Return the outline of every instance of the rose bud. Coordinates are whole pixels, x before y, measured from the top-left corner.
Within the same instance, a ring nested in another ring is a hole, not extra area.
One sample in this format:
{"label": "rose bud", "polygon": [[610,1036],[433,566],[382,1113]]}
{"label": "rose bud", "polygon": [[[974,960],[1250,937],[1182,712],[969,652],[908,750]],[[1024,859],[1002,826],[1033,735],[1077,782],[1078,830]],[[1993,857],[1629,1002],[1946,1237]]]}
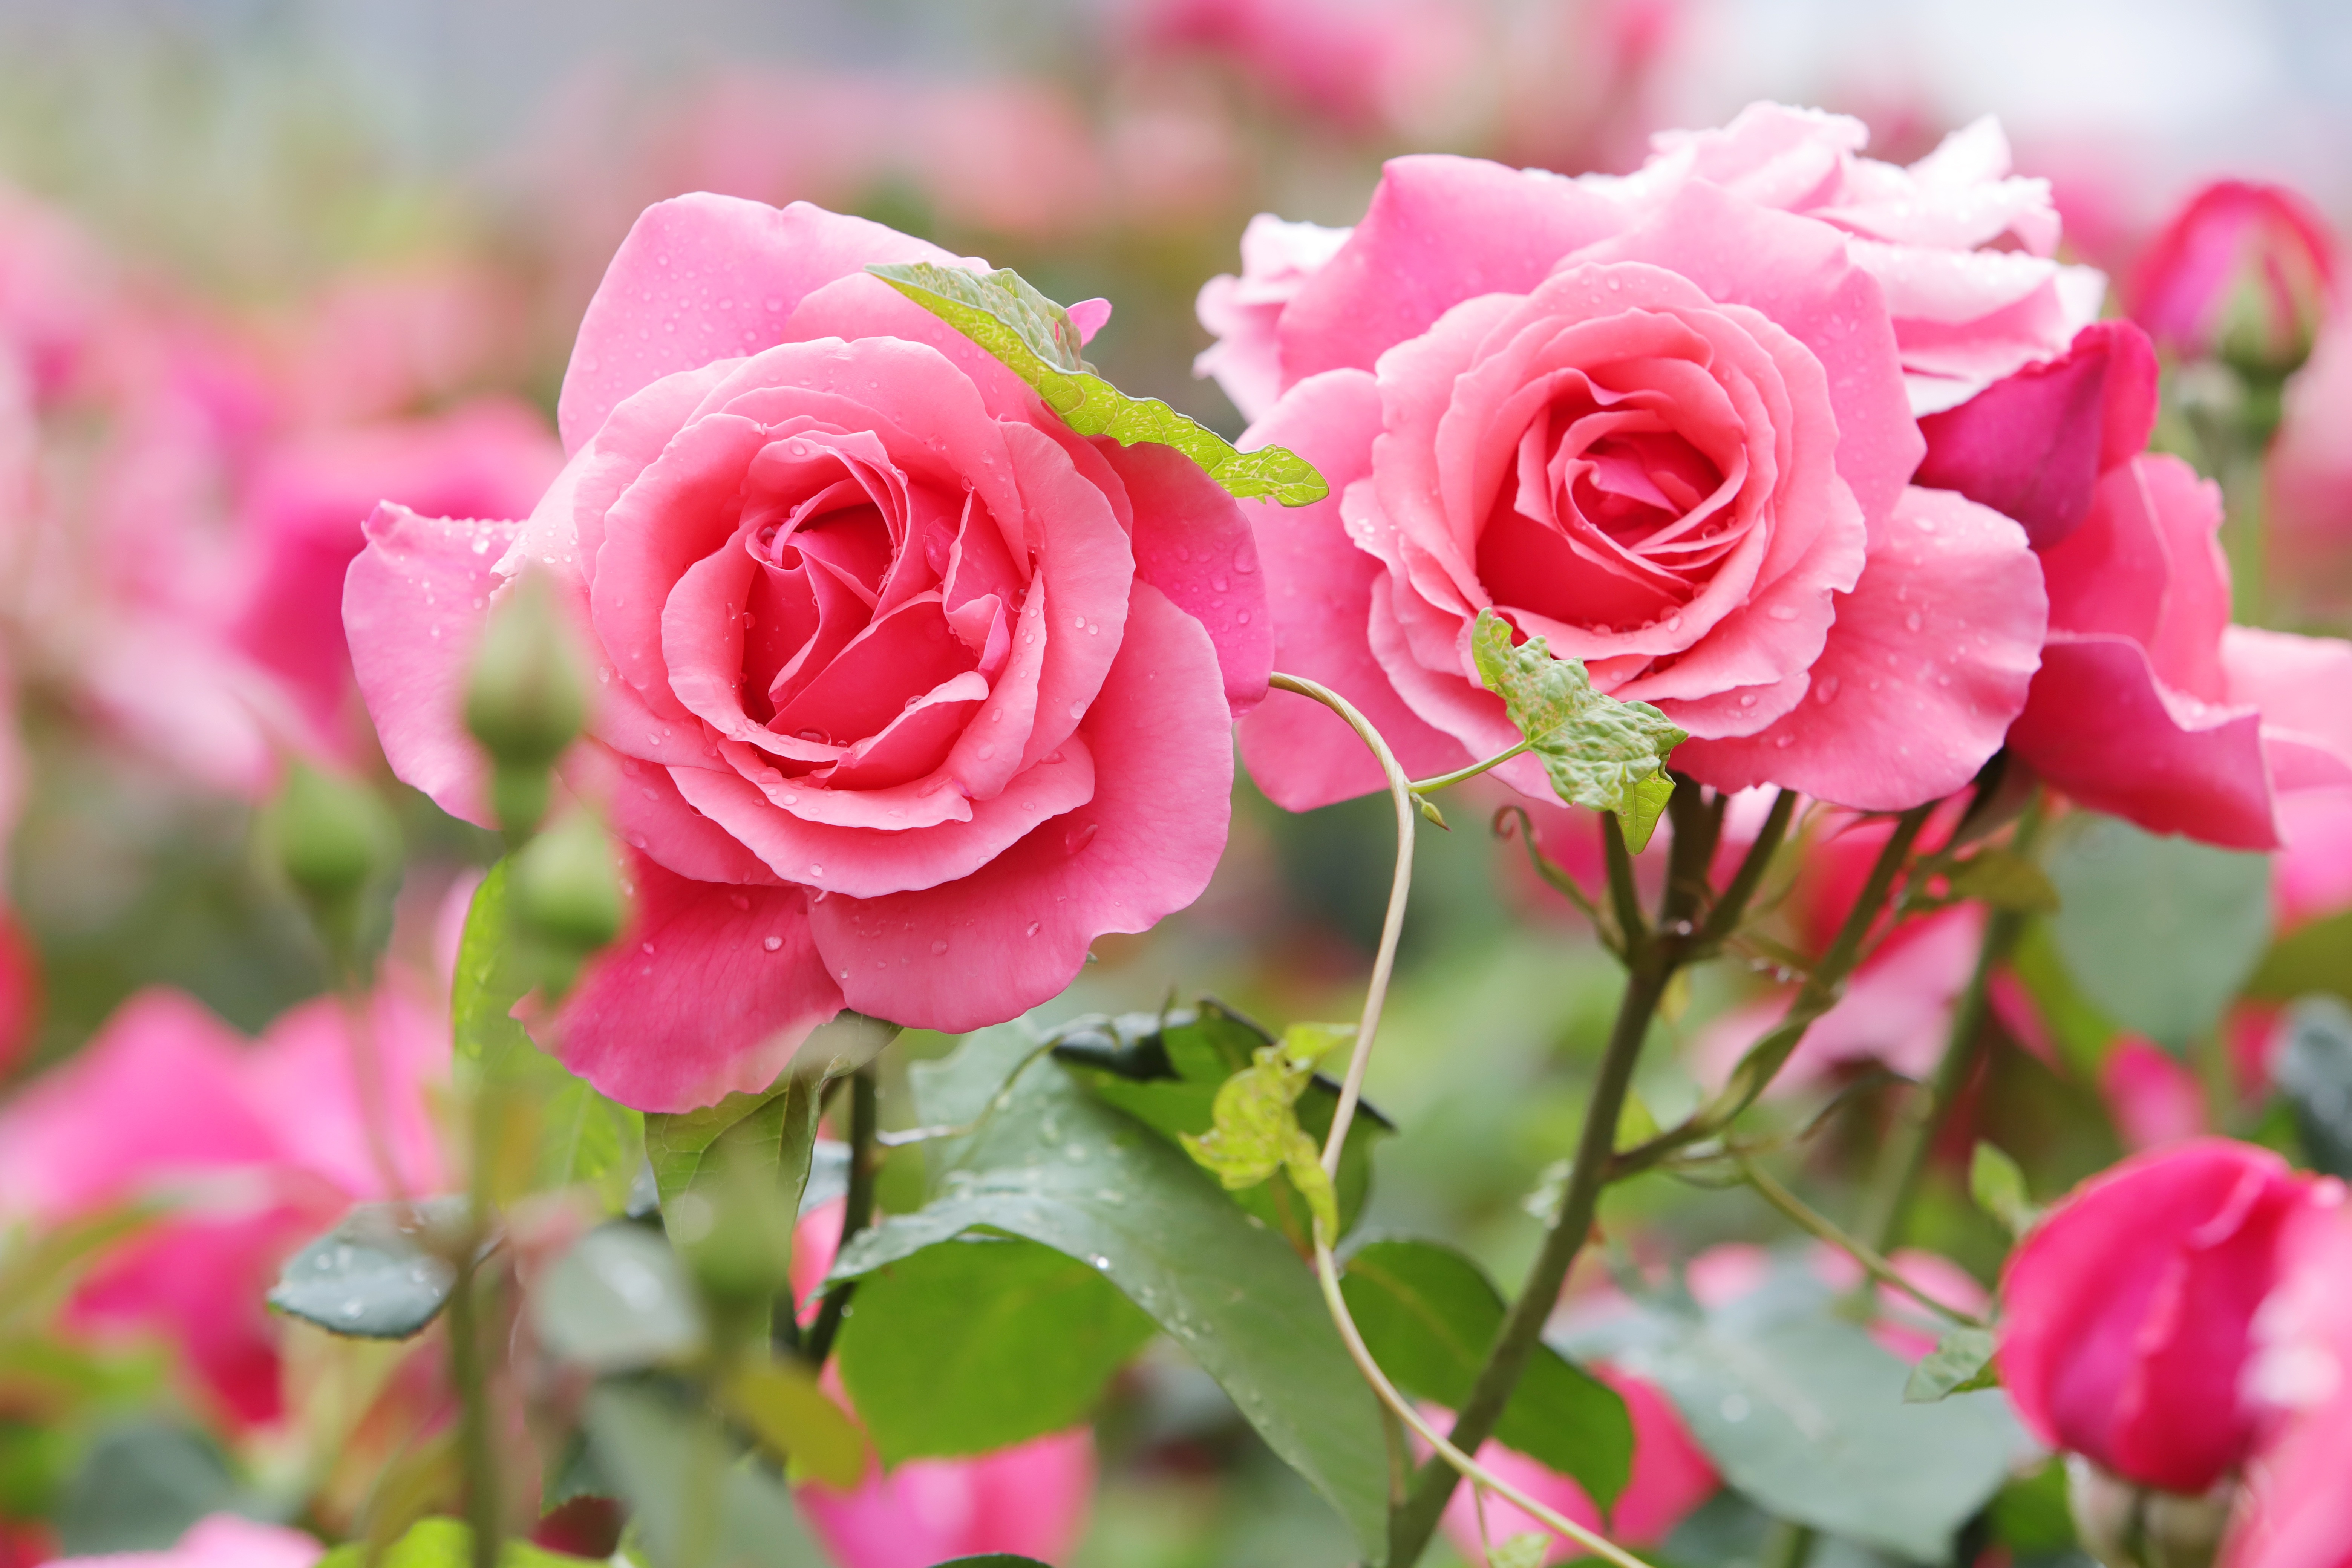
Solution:
{"label": "rose bud", "polygon": [[2253,1317],[2281,1275],[2281,1237],[2320,1186],[2267,1150],[2208,1137],[2128,1160],[2084,1184],[2050,1213],[2011,1257],[2003,1279],[1999,1372],[2022,1422],[2038,1441],[2078,1454],[2120,1480],[2191,1498],[2204,1493],[2243,1464],[2258,1434],[2261,1412],[2243,1392]]}
{"label": "rose bud", "polygon": [[494,760],[493,805],[501,824],[511,834],[535,827],[547,808],[547,771],[581,730],[585,715],[585,683],[546,583],[526,574],[488,621],[465,699],[466,727]]}
{"label": "rose bud", "polygon": [[2323,218],[2297,194],[2281,186],[2221,180],[2199,191],[2173,217],[2146,254],[2133,281],[2131,313],[2161,346],[2186,359],[2222,359],[2251,377],[2274,380],[2293,374],[2307,358],[2326,312],[2334,280],[2333,242]]}
{"label": "rose bud", "polygon": [[516,856],[512,869],[511,910],[516,929],[532,952],[541,974],[542,988],[553,998],[568,991],[582,962],[614,941],[626,919],[627,904],[612,846],[593,815],[578,810],[536,837]]}

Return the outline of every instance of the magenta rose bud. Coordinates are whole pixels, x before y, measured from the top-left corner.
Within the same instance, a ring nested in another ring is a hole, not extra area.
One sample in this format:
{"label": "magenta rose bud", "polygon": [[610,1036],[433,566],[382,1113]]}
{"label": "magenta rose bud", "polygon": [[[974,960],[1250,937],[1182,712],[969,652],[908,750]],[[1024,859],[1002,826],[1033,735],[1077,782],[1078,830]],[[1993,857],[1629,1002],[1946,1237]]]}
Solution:
{"label": "magenta rose bud", "polygon": [[461,728],[463,679],[486,618],[527,565],[547,575],[593,657],[590,721],[558,770],[634,850],[634,921],[549,1021],[552,1048],[606,1094],[644,1110],[679,1110],[771,1082],[811,1029],[845,1007],[908,1026],[960,1031],[1010,1019],[1062,990],[1102,933],[1142,931],[1200,894],[1222,851],[1228,824],[1232,717],[1265,692],[1272,637],[1254,541],[1233,500],[1174,450],[1080,439],[1002,363],[863,269],[873,262],[968,263],[890,229],[799,203],[786,209],[704,194],[661,203],[640,217],[587,310],[559,404],[569,464],[525,522],[463,522],[382,510],[346,584],[345,616],[361,684],[395,772],[456,813],[485,821],[486,761]]}
{"label": "magenta rose bud", "polygon": [[2162,347],[2185,358],[2221,358],[2257,375],[2284,376],[2306,360],[2326,311],[2334,280],[2334,243],[2325,221],[2299,194],[2281,186],[2225,180],[2206,185],[2176,213],[2146,253],[2133,279],[2130,312]]}
{"label": "magenta rose bud", "polygon": [[[1281,443],[1318,467],[1332,496],[1263,527],[1280,668],[1325,682],[1368,713],[1413,773],[1445,772],[1510,747],[1517,734],[1469,658],[1469,632],[1483,609],[1586,664],[1600,691],[1654,705],[1693,738],[1675,749],[1675,768],[1725,790],[1769,783],[1864,809],[1904,809],[1959,788],[1993,752],[2022,702],[2046,626],[2040,572],[2019,524],[1958,494],[1907,484],[1923,451],[1895,282],[1873,274],[1910,254],[1741,194],[1757,181],[1714,183],[1706,160],[1738,151],[1699,140],[1627,182],[1584,182],[1448,156],[1392,161],[1361,225],[1284,309],[1277,335],[1287,389],[1244,444]],[[1380,776],[1334,717],[1307,703],[1279,700],[1244,721],[1244,759],[1274,800],[1301,810],[1377,787]],[[1543,773],[1525,757],[1497,771],[1527,794],[1548,795]]]}
{"label": "magenta rose bud", "polygon": [[2263,1412],[2246,1390],[2255,1315],[2282,1276],[2282,1239],[2321,1187],[2267,1150],[2208,1137],[2130,1159],[2088,1182],[2050,1212],[2011,1257],[2003,1279],[1998,1370],[2021,1420],[2040,1442],[2084,1456],[2108,1473],[2142,1486],[2184,1495],[2201,1494],[2243,1465],[2261,1429]]}

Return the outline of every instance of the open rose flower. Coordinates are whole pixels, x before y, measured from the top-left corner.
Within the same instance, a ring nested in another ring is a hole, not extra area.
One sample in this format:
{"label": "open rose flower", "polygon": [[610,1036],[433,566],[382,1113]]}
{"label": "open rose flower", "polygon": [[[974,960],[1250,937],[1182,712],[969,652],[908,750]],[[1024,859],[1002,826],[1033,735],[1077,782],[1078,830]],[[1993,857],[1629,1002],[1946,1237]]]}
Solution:
{"label": "open rose flower", "polygon": [[[1923,450],[1889,295],[1846,229],[1749,199],[1693,170],[1659,200],[1631,201],[1621,188],[1445,156],[1392,161],[1362,225],[1285,309],[1279,330],[1286,391],[1244,443],[1279,442],[1317,464],[1333,497],[1262,530],[1282,668],[1323,680],[1367,711],[1412,773],[1442,772],[1511,746],[1517,734],[1472,665],[1469,629],[1483,608],[1586,663],[1599,690],[1654,704],[1694,738],[1675,751],[1676,767],[1725,790],[1771,783],[1864,809],[1904,808],[1959,788],[1995,750],[2023,700],[2046,623],[2039,571],[2018,524],[1955,493],[1907,487]],[[1281,701],[1244,721],[1244,758],[1277,803],[1303,809],[1378,786],[1378,773],[1321,709]],[[1530,795],[1545,792],[1542,772],[1524,758],[1501,775]]]}
{"label": "open rose flower", "polygon": [[527,522],[470,522],[383,510],[346,584],[345,618],[361,684],[395,772],[455,812],[483,821],[484,760],[459,722],[463,685],[485,616],[526,567],[551,574],[595,654],[594,714],[562,769],[635,848],[635,923],[553,1019],[555,1049],[606,1093],[646,1110],[679,1110],[770,1082],[808,1031],[845,1006],[909,1026],[961,1031],[1012,1017],[1062,990],[1101,933],[1141,931],[1199,895],[1227,834],[1232,715],[1265,690],[1271,635],[1250,531],[1231,499],[1173,450],[1080,440],[999,363],[862,269],[867,263],[959,260],[884,226],[821,211],[696,195],[649,208],[623,246],[585,316],[559,405],[569,464]]}

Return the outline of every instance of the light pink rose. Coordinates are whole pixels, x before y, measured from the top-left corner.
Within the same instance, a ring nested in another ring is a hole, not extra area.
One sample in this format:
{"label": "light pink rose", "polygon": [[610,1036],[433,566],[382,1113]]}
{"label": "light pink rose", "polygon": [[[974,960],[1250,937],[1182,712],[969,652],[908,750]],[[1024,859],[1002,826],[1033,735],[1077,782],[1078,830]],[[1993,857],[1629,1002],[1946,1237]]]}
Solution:
{"label": "light pink rose", "polygon": [[2352,790],[2305,790],[2280,797],[2278,812],[2285,846],[2273,861],[2273,896],[2280,933],[2352,907]]}
{"label": "light pink rose", "polygon": [[1323,266],[1347,240],[1352,231],[1285,220],[1263,212],[1251,219],[1241,238],[1242,274],[1219,274],[1202,286],[1196,307],[1199,321],[1219,340],[1195,357],[1194,375],[1213,378],[1245,419],[1257,420],[1273,405],[1286,384],[1282,370],[1277,327],[1284,309],[1307,279]]}
{"label": "light pink rose", "polygon": [[[1989,117],[1952,134],[1928,156],[1906,168],[1862,156],[1869,130],[1853,118],[1757,102],[1722,129],[1659,132],[1648,160],[1632,175],[1579,175],[1574,195],[1552,205],[1582,210],[1580,244],[1658,211],[1691,183],[1707,183],[1749,204],[1816,218],[1844,236],[1849,262],[1879,282],[1913,411],[1922,416],[1953,406],[2023,366],[2056,356],[2098,315],[2106,280],[2096,270],[2051,260],[2061,231],[2048,181],[2011,176],[2010,146],[1997,121]],[[1419,331],[1446,305],[1491,287],[1527,288],[1562,251],[1552,223],[1498,237],[1489,233],[1459,191],[1423,190],[1404,174],[1405,159],[1392,168],[1369,221],[1390,234],[1280,329],[1282,389],[1321,371],[1362,363],[1331,334],[1353,311],[1372,311],[1369,330],[1386,345]],[[1362,262],[1374,255],[1392,264],[1398,244],[1417,258],[1392,295]],[[1482,258],[1500,241],[1509,259]],[[1244,342],[1256,338],[1255,323],[1244,322]]]}
{"label": "light pink rose", "polygon": [[2097,1087],[2126,1148],[2137,1152],[2181,1142],[2207,1131],[2207,1111],[2204,1090],[2196,1077],[2182,1062],[2145,1038],[2128,1036],[2113,1043],[2100,1067]]}
{"label": "light pink rose", "polygon": [[[1596,1362],[1589,1369],[1623,1399],[1633,1428],[1633,1446],[1628,1479],[1605,1521],[1580,1482],[1494,1440],[1484,1444],[1475,1457],[1480,1464],[1569,1519],[1636,1549],[1656,1546],[1720,1487],[1720,1477],[1666,1395],[1647,1380]],[[1478,1500],[1467,1486],[1455,1489],[1443,1517],[1443,1529],[1458,1552],[1474,1564],[1483,1563]],[[1489,1494],[1484,1501],[1484,1539],[1496,1544],[1525,1532],[1549,1531],[1532,1516],[1500,1496]],[[1544,1561],[1557,1563],[1584,1555],[1573,1542],[1557,1538]],[[1432,1411],[1440,1431],[1451,1423],[1450,1413]]]}
{"label": "light pink rose", "polygon": [[366,1042],[376,1086],[366,1087],[342,1005],[328,998],[297,1006],[251,1045],[189,997],[152,990],[125,1003],[77,1057],[35,1080],[0,1110],[0,1215],[50,1226],[146,1197],[165,1203],[164,1217],[108,1253],[72,1298],[68,1320],[92,1333],[161,1331],[175,1342],[224,1413],[241,1425],[268,1424],[280,1414],[277,1325],[262,1300],[284,1257],[336,1221],[353,1200],[431,1190],[443,1173],[423,1089],[446,1069],[447,1035],[422,1008],[388,991],[375,1000]]}
{"label": "light pink rose", "polygon": [[0,345],[23,357],[36,398],[45,403],[65,392],[79,374],[92,338],[99,332],[111,279],[110,266],[89,237],[60,213],[11,186],[0,184]]}
{"label": "light pink rose", "polygon": [[2270,558],[2269,589],[2294,594],[2295,602],[2339,614],[2352,600],[2352,314],[2338,310],[2323,326],[2308,363],[2286,384],[2282,421],[2266,461],[2264,537]]}
{"label": "light pink rose", "polygon": [[956,259],[874,223],[701,195],[657,205],[641,217],[587,310],[559,407],[570,463],[527,523],[457,522],[385,508],[347,583],[344,616],[360,681],[394,770],[453,811],[483,821],[484,760],[459,723],[463,681],[485,616],[527,565],[551,574],[596,657],[591,731],[562,765],[635,849],[635,923],[552,1022],[556,1051],[603,1090],[642,1109],[679,1110],[770,1082],[810,1029],[845,1006],[911,1026],[960,1031],[1013,1016],[1060,991],[1100,933],[1141,931],[1199,895],[1227,831],[1231,716],[1265,690],[1271,635],[1250,531],[1232,500],[1171,449],[1081,441],[992,357],[861,269],[867,262]]}
{"label": "light pink rose", "polygon": [[796,1489],[796,1500],[814,1531],[842,1568],[921,1568],[957,1558],[1003,1552],[1055,1562],[1063,1560],[1082,1533],[1094,1486],[1096,1468],[1092,1431],[1084,1426],[969,1458],[910,1460],[886,1473],[875,1463],[861,1486],[846,1493],[814,1480]]}
{"label": "light pink rose", "polygon": [[54,1560],[53,1568],[309,1568],[326,1553],[323,1544],[303,1532],[222,1512],[197,1521],[169,1550],[106,1554]]}
{"label": "light pink rose", "polygon": [[2010,743],[2042,776],[2081,803],[2148,827],[2239,848],[2272,848],[2280,842],[2275,806],[2278,792],[2352,784],[2352,644],[2230,625],[2229,574],[2216,540],[2222,512],[2219,489],[2174,457],[2143,456],[2109,469],[2100,479],[2087,521],[2061,542],[2040,552],[2051,605],[2049,644]]}
{"label": "light pink rose", "polygon": [[[1303,375],[1246,439],[1286,445],[1319,467],[1334,495],[1261,531],[1277,624],[1276,667],[1329,684],[1368,713],[1413,773],[1439,772],[1506,749],[1517,739],[1499,701],[1478,683],[1467,647],[1473,617],[1486,607],[1588,666],[1599,690],[1654,704],[1695,738],[1675,752],[1675,766],[1721,789],[1775,783],[1850,806],[1900,809],[1958,788],[1992,752],[2021,703],[2045,625],[2037,570],[2016,523],[1953,493],[1906,488],[1922,450],[1881,285],[1853,262],[1844,233],[1690,179],[1641,216],[1593,185],[1468,160],[1421,156],[1391,162],[1363,225],[1285,310],[1280,329],[1285,375]],[[1244,758],[1276,802],[1301,810],[1376,786],[1377,773],[1320,709],[1270,702],[1243,724]],[[1528,795],[1547,790],[1531,758],[1499,772]]]}

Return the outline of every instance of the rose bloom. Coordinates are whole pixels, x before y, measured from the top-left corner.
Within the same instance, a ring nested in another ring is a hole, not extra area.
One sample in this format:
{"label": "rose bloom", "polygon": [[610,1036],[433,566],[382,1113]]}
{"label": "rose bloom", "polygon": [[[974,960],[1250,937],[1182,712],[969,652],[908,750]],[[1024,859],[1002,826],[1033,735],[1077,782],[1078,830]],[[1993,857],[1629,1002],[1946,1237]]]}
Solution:
{"label": "rose bloom", "polygon": [[569,463],[527,522],[473,522],[382,510],[346,584],[345,618],[360,683],[395,773],[456,813],[484,822],[485,759],[461,725],[463,685],[484,620],[526,568],[550,574],[594,658],[590,731],[562,763],[567,783],[600,802],[634,853],[635,922],[551,1020],[552,1048],[604,1092],[644,1110],[680,1110],[770,1083],[810,1030],[845,1007],[910,1026],[960,1031],[1011,1018],[1062,990],[1101,933],[1142,931],[1200,894],[1222,851],[1228,822],[1232,716],[1265,691],[1271,637],[1255,544],[1235,504],[1177,452],[1079,439],[1001,363],[862,269],[874,261],[962,262],[915,238],[821,210],[695,195],[648,208],[619,251],[585,316],[559,404]]}
{"label": "rose bloom", "polygon": [[2352,1285],[2352,1219],[2339,1188],[2331,1184],[2296,1216],[2282,1245],[2284,1279],[2254,1320],[2255,1353],[2245,1380],[2246,1392],[2271,1421],[2245,1471],[2245,1498],[2224,1549],[2224,1568],[2346,1568],[2352,1563],[2352,1488],[2346,1485],[2346,1456],[2352,1453],[2352,1316],[2345,1308]]}
{"label": "rose bloom", "polygon": [[[2054,262],[1965,248],[2009,232],[2034,246],[2055,238],[2038,184],[1963,178],[1996,166],[1981,131],[1911,172],[1853,160],[1853,123],[1762,106],[1724,131],[1668,139],[1640,174],[1575,181],[1450,156],[1391,161],[1363,223],[1282,310],[1276,329],[1285,393],[1244,441],[1287,445],[1322,470],[1332,498],[1263,528],[1280,668],[1324,681],[1365,710],[1413,773],[1439,773],[1508,748],[1518,737],[1468,657],[1470,626],[1487,607],[1587,666],[1598,690],[1654,704],[1693,737],[1675,752],[1675,767],[1720,789],[1774,784],[1863,809],[1901,809],[1958,789],[1994,752],[2022,701],[2046,625],[2040,574],[2018,524],[1953,492],[1909,486],[1925,447],[1913,413],[2063,345],[2072,331]],[[1301,810],[1378,786],[1378,773],[1333,717],[1305,702],[1268,703],[1243,723],[1244,759],[1277,803]],[[1498,771],[1525,794],[1549,793],[1533,758]],[[2038,281],[2004,305],[1992,286],[2020,267]],[[1959,281],[1935,302],[1918,291],[1938,267]]]}
{"label": "rose bloom", "polygon": [[2048,1214],[2011,1257],[2002,1281],[1998,1368],[2021,1421],[2040,1442],[2084,1456],[2105,1472],[2142,1486],[2189,1495],[2202,1493],[2243,1464],[2260,1432],[2263,1413],[2244,1388],[2255,1315],[2282,1277],[2282,1237],[2334,1186],[2292,1170],[2269,1151],[2222,1139],[2200,1138],[2132,1158],[2084,1184]]}
{"label": "rose bloom", "polygon": [[[156,989],[126,1001],[76,1057],[28,1083],[0,1112],[0,1221],[55,1226],[149,1199],[163,1205],[159,1219],[103,1253],[68,1302],[66,1322],[89,1336],[159,1333],[175,1345],[214,1406],[238,1426],[266,1426],[280,1416],[279,1325],[263,1301],[284,1258],[338,1221],[354,1200],[432,1191],[443,1173],[424,1095],[427,1080],[447,1070],[448,1037],[420,1006],[388,990],[373,1002],[370,1036],[380,1088],[362,1086],[342,1004],[324,998],[291,1009],[251,1044],[189,996]],[[388,1172],[374,1152],[366,1098],[380,1091]]]}

